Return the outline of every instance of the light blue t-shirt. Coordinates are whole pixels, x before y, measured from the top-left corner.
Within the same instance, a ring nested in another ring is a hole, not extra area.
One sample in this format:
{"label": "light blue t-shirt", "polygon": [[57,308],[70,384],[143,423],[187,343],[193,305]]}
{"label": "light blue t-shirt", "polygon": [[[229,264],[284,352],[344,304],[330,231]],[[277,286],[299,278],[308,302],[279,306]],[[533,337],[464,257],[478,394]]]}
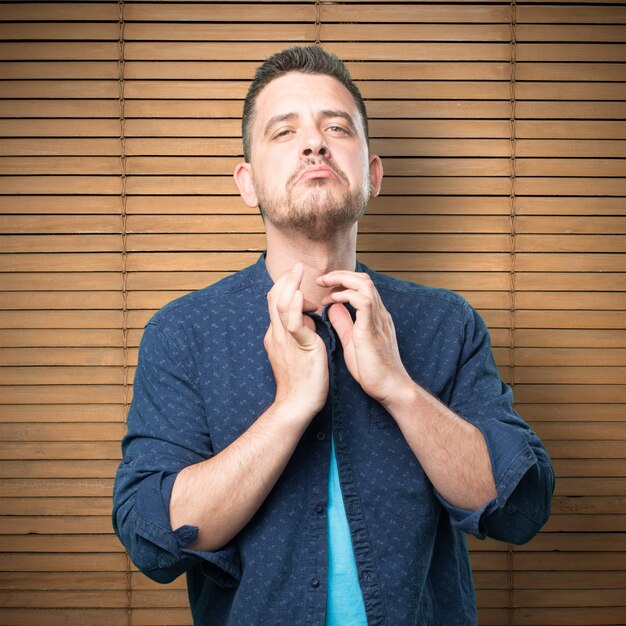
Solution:
{"label": "light blue t-shirt", "polygon": [[362,594],[359,586],[357,569],[341,490],[333,440],[332,445],[328,493],[328,520],[329,544],[328,587],[325,626],[367,626],[367,621]]}

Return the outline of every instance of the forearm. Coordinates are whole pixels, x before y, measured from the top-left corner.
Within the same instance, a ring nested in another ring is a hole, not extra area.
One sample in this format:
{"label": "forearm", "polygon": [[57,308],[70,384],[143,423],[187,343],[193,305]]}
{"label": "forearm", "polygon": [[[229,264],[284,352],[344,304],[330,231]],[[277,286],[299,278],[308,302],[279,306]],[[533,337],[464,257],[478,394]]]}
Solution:
{"label": "forearm", "polygon": [[399,387],[396,394],[383,404],[396,421],[409,445],[434,486],[443,497],[456,507],[475,510],[497,496],[488,450],[482,434],[475,426],[463,419],[415,383],[409,381]]}
{"label": "forearm", "polygon": [[311,418],[296,419],[288,407],[274,404],[254,422],[247,431],[218,454],[202,462],[183,469],[178,475],[173,487],[170,502],[170,521],[173,529],[186,525],[197,526],[199,530],[197,540],[188,547],[196,550],[211,551],[220,549],[246,525],[264,501],[282,473]]}
{"label": "forearm", "polygon": [[282,473],[307,426],[324,405],[328,394],[328,371],[326,345],[316,333],[314,321],[303,315],[303,310],[311,310],[316,307],[305,300],[300,287],[305,266],[297,263],[293,270],[281,275],[268,294],[270,325],[263,341],[276,383],[276,395],[273,405],[253,423],[247,431],[217,455],[182,470],[175,479],[170,500],[170,523],[173,530],[187,524],[198,528],[198,538],[189,546],[195,550],[212,551],[220,549],[246,525],[262,504]]}

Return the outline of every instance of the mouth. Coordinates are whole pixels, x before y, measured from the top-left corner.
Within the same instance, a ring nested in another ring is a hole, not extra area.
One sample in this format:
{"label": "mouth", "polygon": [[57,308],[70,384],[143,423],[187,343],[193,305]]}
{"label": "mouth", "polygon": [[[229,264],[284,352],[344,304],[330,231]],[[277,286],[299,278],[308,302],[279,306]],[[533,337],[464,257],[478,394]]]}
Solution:
{"label": "mouth", "polygon": [[295,183],[312,180],[322,180],[324,179],[339,180],[338,175],[330,168],[326,166],[313,166],[305,169],[297,179]]}

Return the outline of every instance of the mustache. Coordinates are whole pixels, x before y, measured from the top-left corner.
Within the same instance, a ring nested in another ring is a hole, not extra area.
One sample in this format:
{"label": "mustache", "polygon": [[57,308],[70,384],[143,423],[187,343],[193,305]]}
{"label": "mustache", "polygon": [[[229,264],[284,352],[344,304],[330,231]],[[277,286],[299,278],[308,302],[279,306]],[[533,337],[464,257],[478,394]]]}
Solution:
{"label": "mustache", "polygon": [[308,157],[304,163],[290,176],[287,183],[288,187],[292,187],[296,182],[303,172],[312,167],[319,166],[323,166],[328,168],[344,182],[348,182],[345,173],[335,164],[323,157],[312,158]]}

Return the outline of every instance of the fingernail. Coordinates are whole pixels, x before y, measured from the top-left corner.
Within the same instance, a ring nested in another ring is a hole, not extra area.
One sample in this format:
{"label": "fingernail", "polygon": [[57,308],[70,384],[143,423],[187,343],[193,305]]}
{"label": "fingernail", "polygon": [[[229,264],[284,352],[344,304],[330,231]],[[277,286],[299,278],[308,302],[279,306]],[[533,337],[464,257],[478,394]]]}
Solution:
{"label": "fingernail", "polygon": [[299,262],[295,264],[292,271],[295,273],[297,273],[303,270],[304,267],[302,263],[300,262]]}

